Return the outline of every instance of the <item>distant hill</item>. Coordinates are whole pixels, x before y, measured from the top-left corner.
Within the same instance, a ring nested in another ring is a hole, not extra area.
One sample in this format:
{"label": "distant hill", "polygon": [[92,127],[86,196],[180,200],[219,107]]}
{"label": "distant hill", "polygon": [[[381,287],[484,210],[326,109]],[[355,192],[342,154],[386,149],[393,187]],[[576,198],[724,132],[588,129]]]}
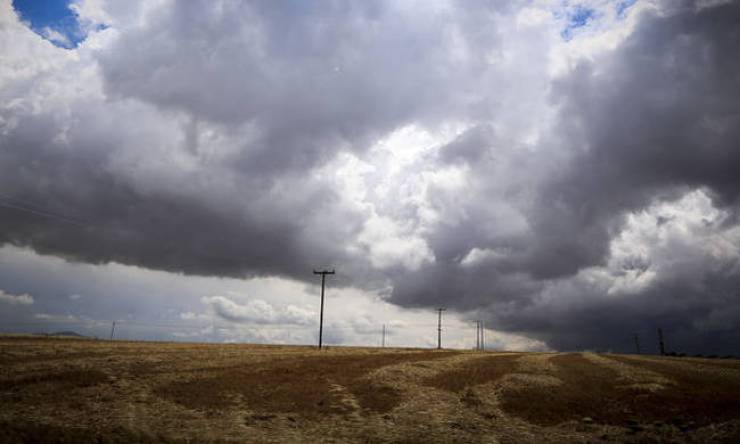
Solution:
{"label": "distant hill", "polygon": [[62,336],[81,337],[87,337],[85,336],[73,331],[58,331],[60,332],[49,333],[48,336]]}

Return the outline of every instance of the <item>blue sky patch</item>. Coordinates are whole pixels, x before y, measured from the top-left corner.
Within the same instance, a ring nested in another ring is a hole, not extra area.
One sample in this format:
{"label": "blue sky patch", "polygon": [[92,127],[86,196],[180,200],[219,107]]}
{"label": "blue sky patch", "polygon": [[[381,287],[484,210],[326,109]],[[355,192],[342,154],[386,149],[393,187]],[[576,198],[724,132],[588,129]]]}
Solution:
{"label": "blue sky patch", "polygon": [[637,0],[622,0],[617,3],[615,7],[616,9],[617,15],[620,19],[626,17],[626,13],[629,8],[635,4]]}
{"label": "blue sky patch", "polygon": [[567,41],[572,40],[574,31],[587,25],[596,15],[596,10],[580,5],[577,5],[567,12],[567,23],[565,28],[561,32],[561,37]]}
{"label": "blue sky patch", "polygon": [[73,10],[69,8],[70,0],[13,0],[13,6],[23,21],[30,24],[32,30],[57,46],[69,49],[77,47],[85,39],[86,35],[79,25],[77,17]]}

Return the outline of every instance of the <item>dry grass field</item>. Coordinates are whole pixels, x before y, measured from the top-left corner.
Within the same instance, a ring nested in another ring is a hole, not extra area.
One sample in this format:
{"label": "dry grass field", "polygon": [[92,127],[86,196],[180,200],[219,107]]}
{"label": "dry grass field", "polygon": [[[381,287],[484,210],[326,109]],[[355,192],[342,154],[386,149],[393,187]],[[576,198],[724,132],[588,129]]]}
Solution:
{"label": "dry grass field", "polygon": [[0,442],[363,442],[461,442],[740,442],[740,361],[581,353],[563,354],[495,353],[334,347],[320,352],[308,347],[129,342],[0,335]]}

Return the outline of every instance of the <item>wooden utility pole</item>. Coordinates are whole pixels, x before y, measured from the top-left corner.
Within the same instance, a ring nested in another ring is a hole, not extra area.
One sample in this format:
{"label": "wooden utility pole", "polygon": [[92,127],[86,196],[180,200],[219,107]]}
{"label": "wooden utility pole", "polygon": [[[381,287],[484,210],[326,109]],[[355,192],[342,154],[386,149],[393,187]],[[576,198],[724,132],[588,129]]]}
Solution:
{"label": "wooden utility pole", "polygon": [[641,351],[639,339],[639,335],[635,333],[634,337],[635,345],[637,354],[641,354]]}
{"label": "wooden utility pole", "polygon": [[662,329],[658,328],[657,330],[659,342],[659,350],[661,355],[665,355],[665,347],[664,342]]}
{"label": "wooden utility pole", "polygon": [[382,326],[382,345],[383,349],[385,346],[386,330],[386,326],[384,323]]}
{"label": "wooden utility pole", "polygon": [[116,325],[115,321],[113,321],[110,335],[110,340],[112,340],[114,339],[115,323]]}
{"label": "wooden utility pole", "polygon": [[477,320],[476,323],[476,350],[480,350],[481,349],[480,344],[480,320]]}
{"label": "wooden utility pole", "polygon": [[326,275],[331,275],[335,274],[335,270],[327,271],[328,270],[318,271],[314,270],[313,273],[317,275],[321,275],[321,284],[322,282],[321,291],[320,319],[319,334],[319,339],[318,348],[321,349],[322,347],[323,319],[324,303],[325,281]]}
{"label": "wooden utility pole", "polygon": [[441,325],[442,319],[442,312],[446,310],[445,308],[437,308],[438,314],[438,345],[437,349],[441,349],[441,341],[442,323]]}
{"label": "wooden utility pole", "polygon": [[485,350],[485,329],[484,322],[482,321],[480,321],[481,325],[480,329],[481,339],[481,350]]}

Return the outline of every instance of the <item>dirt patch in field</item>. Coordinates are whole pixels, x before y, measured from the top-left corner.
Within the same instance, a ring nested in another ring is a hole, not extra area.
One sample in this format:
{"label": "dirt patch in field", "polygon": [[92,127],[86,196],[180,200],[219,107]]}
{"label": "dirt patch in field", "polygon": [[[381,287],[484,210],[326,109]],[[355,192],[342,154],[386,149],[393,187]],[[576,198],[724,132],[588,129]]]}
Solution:
{"label": "dirt patch in field", "polygon": [[344,387],[355,398],[362,409],[380,413],[389,411],[401,402],[401,394],[392,387],[376,383],[364,377],[370,372],[381,367],[407,362],[432,360],[451,357],[455,352],[420,352],[414,353],[373,354],[354,356],[316,356],[287,358],[248,366],[235,367],[221,372],[214,376],[202,377],[187,381],[179,381],[158,387],[154,393],[191,409],[220,410],[241,404],[255,412],[288,413],[309,416],[350,413],[351,407],[342,399],[337,399],[338,393],[336,386]]}
{"label": "dirt patch in field", "polygon": [[549,375],[560,380],[561,384],[542,389],[533,386],[517,385],[508,387],[502,394],[502,405],[505,411],[537,425],[549,426],[572,420],[580,420],[585,417],[591,418],[594,422],[606,424],[625,425],[636,417],[642,417],[645,413],[644,399],[634,390],[615,385],[619,375],[616,371],[593,363],[579,354],[556,355],[549,360],[553,365],[548,371]]}
{"label": "dirt patch in field", "polygon": [[496,356],[491,356],[465,361],[452,370],[445,371],[424,380],[423,384],[429,386],[446,390],[458,393],[462,392],[466,388],[491,382],[515,371],[517,367],[517,361],[522,357],[518,355],[500,355]]}
{"label": "dirt patch in field", "polygon": [[673,387],[673,381],[658,373],[649,370],[641,366],[632,365],[592,353],[584,353],[583,356],[588,360],[595,364],[614,370],[619,376],[619,385],[632,389],[655,392]]}
{"label": "dirt patch in field", "polygon": [[670,379],[676,384],[675,389],[662,391],[654,396],[657,418],[683,424],[691,422],[699,426],[717,422],[740,418],[740,380],[734,375],[711,371],[707,372],[701,365],[681,364],[667,360],[660,362],[656,359],[645,359],[615,356],[610,359],[638,366],[660,374]]}
{"label": "dirt patch in field", "polygon": [[730,375],[733,371],[736,378],[740,373],[740,360],[730,359],[725,360],[715,359],[691,358],[679,358],[656,356],[649,357],[647,356],[632,356],[641,359],[648,359],[657,360],[660,362],[669,362],[676,365],[684,367],[701,368],[708,370],[706,371],[715,372],[719,371]]}
{"label": "dirt patch in field", "polygon": [[579,421],[586,417],[595,423],[635,427],[637,424],[664,423],[690,428],[696,428],[713,423],[730,420],[740,416],[740,388],[737,378],[724,380],[713,375],[703,375],[700,371],[676,367],[673,363],[657,363],[637,358],[608,356],[616,361],[644,371],[648,375],[658,375],[664,387],[658,390],[646,390],[638,385],[625,385],[623,372],[596,363],[579,354],[557,355],[550,360],[555,366],[550,375],[560,380],[562,384],[542,390],[534,387],[516,386],[507,388],[502,394],[502,407],[509,413],[541,426],[550,426],[573,420]]}
{"label": "dirt patch in field", "polygon": [[71,369],[62,371],[38,373],[25,376],[15,379],[8,379],[0,380],[0,392],[10,392],[44,387],[56,390],[65,390],[77,388],[89,387],[99,384],[108,380],[106,374],[98,370],[90,369]]}
{"label": "dirt patch in field", "polygon": [[63,369],[51,371],[34,372],[14,378],[3,378],[0,382],[0,404],[10,409],[18,409],[26,412],[25,418],[41,416],[45,416],[47,412],[59,411],[66,412],[80,412],[87,408],[86,404],[87,394],[94,392],[109,380],[106,374],[98,370],[85,368],[83,369]]}

